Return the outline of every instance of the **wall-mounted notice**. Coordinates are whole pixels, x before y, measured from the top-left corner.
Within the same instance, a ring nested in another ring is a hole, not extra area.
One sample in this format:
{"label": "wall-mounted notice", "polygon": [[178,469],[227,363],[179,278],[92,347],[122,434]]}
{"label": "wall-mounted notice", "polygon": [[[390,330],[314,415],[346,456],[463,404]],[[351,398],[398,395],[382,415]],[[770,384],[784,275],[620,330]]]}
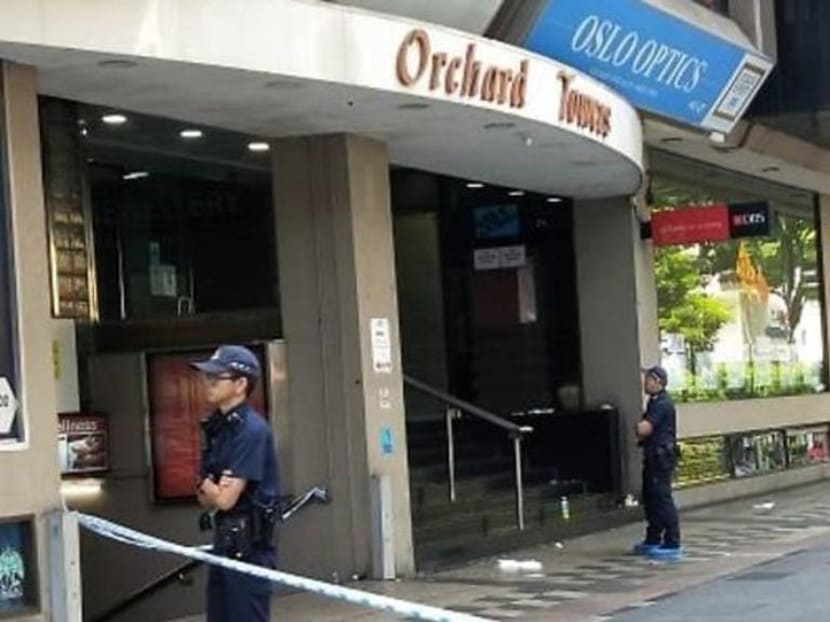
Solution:
{"label": "wall-mounted notice", "polygon": [[392,349],[390,323],[388,318],[371,318],[370,323],[370,330],[373,368],[375,373],[391,373],[393,368],[392,363]]}

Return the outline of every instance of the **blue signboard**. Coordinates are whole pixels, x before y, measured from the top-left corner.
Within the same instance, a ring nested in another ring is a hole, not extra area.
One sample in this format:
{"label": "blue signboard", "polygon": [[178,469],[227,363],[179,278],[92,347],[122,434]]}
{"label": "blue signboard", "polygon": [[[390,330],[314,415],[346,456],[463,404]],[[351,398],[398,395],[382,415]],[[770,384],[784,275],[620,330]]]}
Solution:
{"label": "blue signboard", "polygon": [[753,51],[721,38],[679,17],[665,12],[645,0],[549,0],[523,43],[526,48],[585,72],[618,91],[639,108],[692,125],[722,132],[729,131],[741,116],[772,68],[771,61]]}

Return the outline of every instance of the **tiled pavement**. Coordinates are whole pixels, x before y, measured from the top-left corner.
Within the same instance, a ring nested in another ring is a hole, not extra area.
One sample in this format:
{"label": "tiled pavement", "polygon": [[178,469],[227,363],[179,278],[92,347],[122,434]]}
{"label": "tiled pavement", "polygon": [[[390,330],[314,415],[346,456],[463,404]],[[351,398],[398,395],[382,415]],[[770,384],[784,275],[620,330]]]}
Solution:
{"label": "tiled pavement", "polygon": [[[540,561],[542,571],[518,574],[500,571],[495,557],[451,570],[392,583],[360,582],[355,587],[500,621],[512,620],[558,622],[599,622],[627,609],[643,607],[682,590],[810,546],[813,540],[830,540],[830,502],[826,501],[830,482],[768,495],[760,499],[745,499],[684,513],[681,520],[687,557],[680,564],[657,563],[625,553],[642,532],[638,524],[515,553],[510,559]],[[338,620],[373,622],[400,619],[303,594],[275,599],[275,620],[282,622],[308,621],[331,622]],[[753,507],[761,501],[775,501],[773,510]]]}

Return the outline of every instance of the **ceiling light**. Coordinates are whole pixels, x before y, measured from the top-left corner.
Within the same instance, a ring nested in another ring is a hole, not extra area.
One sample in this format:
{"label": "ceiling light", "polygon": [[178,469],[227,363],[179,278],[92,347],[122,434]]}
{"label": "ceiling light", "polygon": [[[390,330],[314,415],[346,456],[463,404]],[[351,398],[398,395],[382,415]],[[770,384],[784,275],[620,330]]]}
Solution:
{"label": "ceiling light", "polygon": [[780,168],[776,166],[770,166],[762,169],[762,173],[768,173],[779,172]]}
{"label": "ceiling light", "polygon": [[508,195],[512,197],[519,197],[524,196],[525,192],[521,190],[516,190],[508,192]]}
{"label": "ceiling light", "polygon": [[198,129],[185,129],[181,130],[179,134],[181,138],[188,139],[194,139],[203,137],[203,132]]}
{"label": "ceiling light", "polygon": [[110,59],[108,60],[103,60],[98,62],[97,65],[103,68],[126,69],[137,67],[137,63],[135,61],[124,59]]}
{"label": "ceiling light", "polygon": [[84,127],[80,130],[80,134],[85,137],[88,135],[88,129]]}
{"label": "ceiling light", "polygon": [[479,182],[466,182],[466,187],[470,189],[479,189],[484,187],[484,184]]}
{"label": "ceiling light", "polygon": [[62,495],[69,496],[96,496],[102,493],[102,480],[71,480],[63,481],[60,486],[60,491]]}
{"label": "ceiling light", "polygon": [[396,108],[400,110],[421,110],[429,108],[429,104],[420,102],[411,102],[413,103],[408,103],[397,105]]}
{"label": "ceiling light", "polygon": [[140,179],[149,177],[149,172],[145,171],[132,171],[134,172],[127,173],[122,176],[122,180],[128,181]]}
{"label": "ceiling light", "polygon": [[270,145],[266,142],[252,142],[248,144],[248,149],[253,152],[266,152],[270,150]]}
{"label": "ceiling light", "polygon": [[551,196],[546,198],[546,202],[551,203],[559,203],[563,201],[563,199],[559,197]]}
{"label": "ceiling light", "polygon": [[506,129],[511,129],[515,127],[515,123],[511,122],[489,122],[484,125],[483,129],[487,130]]}
{"label": "ceiling light", "polygon": [[296,90],[303,87],[303,83],[299,81],[289,80],[273,80],[266,83],[265,86],[266,88],[278,90]]}
{"label": "ceiling light", "polygon": [[121,125],[127,122],[127,117],[122,114],[107,114],[102,116],[102,120],[105,124],[112,125]]}
{"label": "ceiling light", "polygon": [[671,137],[666,137],[661,139],[660,142],[668,144],[671,143],[675,143],[682,142],[684,138],[673,136],[669,136]]}

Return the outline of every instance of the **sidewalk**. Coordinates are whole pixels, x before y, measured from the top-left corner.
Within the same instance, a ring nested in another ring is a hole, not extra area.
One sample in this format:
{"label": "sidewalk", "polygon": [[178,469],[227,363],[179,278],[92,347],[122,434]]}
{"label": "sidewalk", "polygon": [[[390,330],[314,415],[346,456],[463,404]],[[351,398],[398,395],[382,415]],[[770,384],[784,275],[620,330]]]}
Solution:
{"label": "sidewalk", "polygon": [[[642,537],[642,525],[633,525],[505,555],[500,558],[540,561],[543,569],[535,573],[507,573],[498,569],[498,558],[485,559],[455,569],[396,582],[361,582],[350,585],[356,588],[498,620],[562,622],[598,622],[627,609],[647,606],[655,600],[810,546],[813,541],[830,537],[830,500],[827,495],[830,482],[774,493],[758,498],[736,501],[682,513],[681,523],[687,559],[677,564],[656,563],[627,554],[632,544]],[[274,599],[274,620],[281,622],[333,622],[337,621],[376,622],[396,620],[400,618],[305,594]],[[770,501],[776,503],[772,509],[755,505]],[[179,622],[201,622],[199,615]]]}

